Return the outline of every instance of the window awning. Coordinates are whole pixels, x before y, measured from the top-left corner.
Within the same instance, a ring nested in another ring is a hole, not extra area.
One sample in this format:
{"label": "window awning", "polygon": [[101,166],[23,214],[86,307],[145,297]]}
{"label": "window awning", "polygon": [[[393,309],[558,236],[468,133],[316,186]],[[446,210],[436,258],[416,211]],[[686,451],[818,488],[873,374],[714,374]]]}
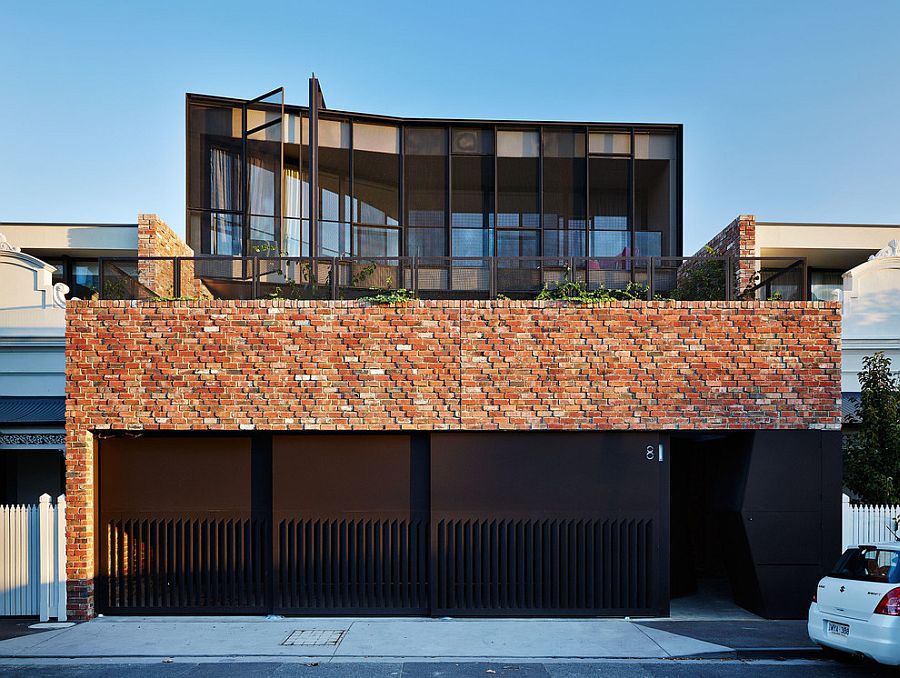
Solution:
{"label": "window awning", "polygon": [[65,420],[65,396],[46,396],[20,397],[0,396],[0,424],[46,424],[53,423],[62,424]]}

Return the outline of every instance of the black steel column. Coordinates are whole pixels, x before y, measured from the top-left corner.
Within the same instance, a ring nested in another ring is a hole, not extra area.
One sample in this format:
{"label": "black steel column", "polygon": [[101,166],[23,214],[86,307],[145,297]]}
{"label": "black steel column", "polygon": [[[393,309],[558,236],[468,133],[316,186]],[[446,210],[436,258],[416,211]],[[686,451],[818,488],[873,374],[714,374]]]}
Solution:
{"label": "black steel column", "polygon": [[631,258],[628,264],[628,268],[630,272],[629,280],[634,283],[635,256],[636,252],[635,197],[635,137],[634,128],[630,128],[630,153],[628,177],[628,221],[630,242],[629,253]]}
{"label": "black steel column", "polygon": [[318,179],[319,164],[318,143],[318,117],[320,98],[320,90],[317,78],[313,74],[309,81],[309,208],[309,226],[310,256],[314,258],[318,253],[318,214],[319,210]]}
{"label": "black steel column", "polygon": [[250,209],[249,202],[250,188],[247,134],[248,128],[248,104],[245,102],[242,107],[242,139],[241,162],[241,192],[242,224],[242,236],[243,240],[241,250],[241,254],[246,257],[250,254],[250,242],[251,238],[250,223]]}

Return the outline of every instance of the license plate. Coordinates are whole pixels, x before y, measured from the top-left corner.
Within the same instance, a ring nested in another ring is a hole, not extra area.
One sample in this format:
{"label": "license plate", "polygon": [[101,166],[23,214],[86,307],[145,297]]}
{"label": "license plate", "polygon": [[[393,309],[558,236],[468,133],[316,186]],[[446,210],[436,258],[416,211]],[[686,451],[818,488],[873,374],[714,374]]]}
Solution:
{"label": "license plate", "polygon": [[830,621],[827,621],[827,633],[845,637],[849,636],[850,627],[846,624],[843,624]]}

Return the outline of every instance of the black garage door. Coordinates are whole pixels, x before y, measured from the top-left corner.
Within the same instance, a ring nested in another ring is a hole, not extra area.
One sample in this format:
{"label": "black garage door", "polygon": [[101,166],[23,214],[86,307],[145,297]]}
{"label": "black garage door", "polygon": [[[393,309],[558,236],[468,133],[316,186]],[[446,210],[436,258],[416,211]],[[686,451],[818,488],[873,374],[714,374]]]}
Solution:
{"label": "black garage door", "polygon": [[275,536],[276,611],[287,614],[320,613],[425,614],[429,611],[428,574],[429,569],[428,460],[427,438],[404,435],[326,435],[308,434],[301,436],[276,436],[273,441],[273,496]]}
{"label": "black garage door", "polygon": [[98,574],[96,587],[98,611],[121,613],[257,613],[267,611],[267,586],[270,558],[269,523],[265,450],[255,449],[250,438],[216,437],[190,438],[140,437],[101,440],[99,466]]}
{"label": "black garage door", "polygon": [[437,614],[520,615],[584,615],[663,614],[668,608],[661,575],[669,570],[663,546],[669,531],[659,507],[667,505],[667,466],[659,461],[659,438],[656,434],[618,433],[591,434],[569,433],[452,433],[432,435],[431,517],[434,536],[434,610]]}
{"label": "black garage door", "polygon": [[667,610],[668,526],[663,506],[668,506],[668,474],[658,435],[639,433],[537,433],[315,434],[233,437],[109,439],[101,442],[98,601],[102,612],[277,612],[285,614],[582,615],[664,614]]}

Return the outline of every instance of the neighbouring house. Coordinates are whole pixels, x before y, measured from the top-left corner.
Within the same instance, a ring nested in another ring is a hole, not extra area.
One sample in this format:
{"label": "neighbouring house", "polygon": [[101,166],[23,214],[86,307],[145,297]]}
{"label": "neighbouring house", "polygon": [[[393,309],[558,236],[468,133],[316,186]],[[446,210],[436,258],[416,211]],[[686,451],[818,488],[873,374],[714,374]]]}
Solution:
{"label": "neighbouring house", "polygon": [[[137,224],[28,223],[0,222],[0,504],[36,503],[40,494],[62,495],[65,485],[65,307],[67,298],[98,298],[106,281],[116,282],[124,276],[137,278],[137,259],[160,255],[191,255],[190,249],[155,215],[139,215]],[[151,259],[144,268],[154,266]]]}
{"label": "neighbouring house", "polygon": [[[187,243],[193,250],[102,264],[98,298],[67,302],[66,314],[68,562],[70,614],[81,620],[99,614],[242,613],[521,616],[667,615],[673,597],[693,591],[706,577],[727,580],[736,603],[769,617],[802,616],[818,577],[833,563],[840,546],[840,311],[837,302],[807,300],[803,262],[768,260],[750,300],[739,300],[724,273],[720,296],[691,302],[666,299],[683,277],[708,266],[682,258],[681,126],[400,118],[329,110],[314,79],[308,107],[285,105],[280,90],[249,101],[194,95],[187,96]],[[638,289],[629,300],[587,304],[534,300],[544,285],[569,280],[591,289]],[[735,251],[718,270],[742,272],[758,263]],[[398,288],[411,288],[419,299],[382,305],[359,297],[405,298]],[[764,287],[773,277],[794,300],[769,299]]]}

